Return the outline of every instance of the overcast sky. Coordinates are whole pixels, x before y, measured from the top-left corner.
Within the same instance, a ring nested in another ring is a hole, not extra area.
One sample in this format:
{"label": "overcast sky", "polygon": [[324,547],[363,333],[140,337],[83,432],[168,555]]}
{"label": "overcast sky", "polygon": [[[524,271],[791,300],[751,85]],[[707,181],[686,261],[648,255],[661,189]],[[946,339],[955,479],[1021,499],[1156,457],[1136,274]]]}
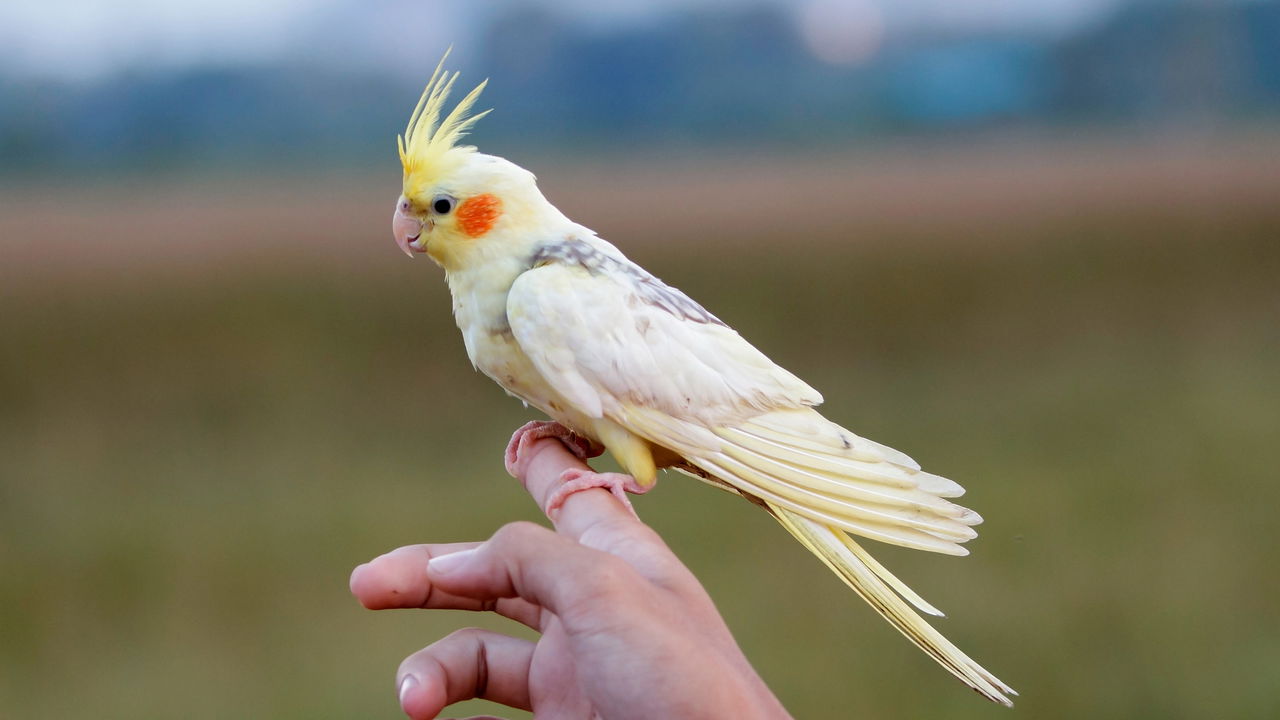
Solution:
{"label": "overcast sky", "polygon": [[[190,0],[3,0],[0,4],[0,73],[87,80],[127,69],[160,70],[203,63],[246,63],[282,59],[393,68],[409,65],[416,76],[424,59],[438,57],[440,49],[453,42],[461,60],[476,42],[475,31],[499,3],[474,0]],[[1068,30],[1099,16],[1121,0],[613,0],[533,0],[588,26],[612,27],[646,21],[677,6],[739,6],[762,2],[793,8],[798,26],[829,34],[843,25],[861,41],[868,32],[884,32],[923,24],[956,28],[1058,32]]]}

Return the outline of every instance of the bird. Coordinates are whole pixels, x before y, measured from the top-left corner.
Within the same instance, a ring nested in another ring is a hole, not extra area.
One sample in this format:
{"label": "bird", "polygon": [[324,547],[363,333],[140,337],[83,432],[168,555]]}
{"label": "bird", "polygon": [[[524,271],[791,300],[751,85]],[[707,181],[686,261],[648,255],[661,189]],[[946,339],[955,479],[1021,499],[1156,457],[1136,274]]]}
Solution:
{"label": "bird", "polygon": [[511,394],[551,418],[523,426],[512,438],[505,455],[508,471],[532,440],[557,436],[583,460],[608,451],[625,472],[610,474],[572,468],[548,506],[549,515],[574,491],[604,487],[630,509],[626,493],[643,493],[654,486],[660,468],[677,471],[756,503],[915,645],[984,698],[1010,707],[1015,691],[952,644],[919,614],[943,615],[871,556],[853,536],[941,554],[963,556],[981,516],[949,500],[965,492],[957,482],[924,471],[909,455],[858,435],[825,418],[815,409],[823,400],[819,392],[777,364],[685,293],[659,280],[590,229],[571,220],[543,196],[531,171],[459,141],[491,110],[472,113],[487,78],[445,112],[459,73],[445,70],[446,51],[396,141],[404,179],[391,224],[396,243],[408,256],[426,255],[444,270],[456,322],[472,365]]}

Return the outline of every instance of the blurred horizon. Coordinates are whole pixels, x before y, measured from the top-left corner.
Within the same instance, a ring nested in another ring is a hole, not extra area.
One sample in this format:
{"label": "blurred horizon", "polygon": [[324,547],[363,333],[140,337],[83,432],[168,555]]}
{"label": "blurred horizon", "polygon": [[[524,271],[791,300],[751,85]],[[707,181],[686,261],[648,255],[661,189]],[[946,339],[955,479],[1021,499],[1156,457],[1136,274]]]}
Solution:
{"label": "blurred horizon", "polygon": [[0,13],[0,176],[72,172],[89,177],[123,171],[352,167],[380,166],[429,72],[447,46],[466,86],[491,79],[481,104],[497,109],[477,131],[485,148],[499,155],[516,151],[589,156],[621,146],[675,153],[861,146],[938,137],[961,143],[986,134],[1052,138],[1063,134],[1136,133],[1210,134],[1235,127],[1275,127],[1280,116],[1280,2],[1233,2],[1101,0],[1084,4],[852,0],[620,3],[608,12],[587,12],[576,0],[546,0],[505,5],[290,0],[253,6],[194,4],[188,12],[162,11],[163,3],[74,4],[85,16],[74,22],[45,3],[17,2]]}
{"label": "blurred horizon", "polygon": [[[583,0],[525,0],[502,7],[448,0],[426,4],[405,0],[383,0],[363,3],[352,0],[273,0],[267,3],[232,0],[215,3],[191,3],[179,13],[162,0],[126,0],[107,6],[88,0],[59,2],[58,13],[39,0],[12,0],[0,8],[1,58],[15,75],[89,81],[120,72],[151,72],[203,65],[249,65],[306,59],[404,74],[419,82],[420,70],[405,66],[405,61],[431,63],[448,44],[457,44],[460,57],[467,58],[473,47],[494,40],[484,31],[505,18],[536,14],[554,17],[573,33],[610,35],[695,14],[728,17],[764,11],[789,20],[806,39],[811,52],[838,65],[865,59],[847,51],[825,52],[821,40],[832,39],[811,26],[814,19],[845,20],[838,29],[854,38],[866,38],[870,29],[880,34],[929,31],[1004,31],[1022,34],[1066,35],[1136,0],[1045,0],[1024,4],[993,2],[950,3],[945,0],[910,0],[890,4],[868,0],[791,2],[787,0],[620,0],[604,5]],[[306,46],[351,28],[387,30],[383,21],[394,16],[397,28],[412,24],[426,29],[425,35],[388,47],[377,34],[348,33],[341,60]],[[849,29],[855,19],[862,30]]]}

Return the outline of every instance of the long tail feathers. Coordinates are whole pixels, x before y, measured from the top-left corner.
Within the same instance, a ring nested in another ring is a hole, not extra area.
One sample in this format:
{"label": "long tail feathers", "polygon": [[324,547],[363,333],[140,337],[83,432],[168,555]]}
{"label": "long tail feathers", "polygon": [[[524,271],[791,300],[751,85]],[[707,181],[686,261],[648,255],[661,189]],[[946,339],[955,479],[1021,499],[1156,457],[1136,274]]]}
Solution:
{"label": "long tail feathers", "polygon": [[851,588],[914,644],[967,685],[989,700],[1012,707],[1009,695],[1018,695],[1015,691],[971,659],[930,625],[908,605],[904,598],[925,612],[937,615],[942,615],[875,561],[846,533],[810,520],[787,509],[768,503],[768,508],[778,521],[802,544],[817,556]]}
{"label": "long tail feathers", "polygon": [[937,616],[943,615],[871,557],[848,533],[907,547],[953,555],[968,554],[962,543],[977,536],[972,527],[983,520],[976,512],[946,500],[963,494],[963,488],[951,480],[925,472],[906,454],[859,436],[831,422],[812,409],[782,410],[759,415],[732,426],[706,427],[645,408],[628,407],[626,420],[649,440],[679,453],[686,461],[676,469],[764,506],[788,531],[905,636],[954,675],[988,699],[1008,706],[1016,692],[965,655],[911,608]]}

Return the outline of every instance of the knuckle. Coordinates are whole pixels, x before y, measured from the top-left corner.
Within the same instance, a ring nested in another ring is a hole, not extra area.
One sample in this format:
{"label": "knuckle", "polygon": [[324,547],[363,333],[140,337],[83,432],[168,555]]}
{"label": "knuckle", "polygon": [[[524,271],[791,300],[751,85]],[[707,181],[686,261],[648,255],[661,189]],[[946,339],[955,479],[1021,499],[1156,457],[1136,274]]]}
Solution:
{"label": "knuckle", "polygon": [[581,586],[583,593],[598,598],[612,598],[626,593],[634,586],[637,575],[633,568],[619,557],[600,552],[593,561],[589,571],[581,578]]}
{"label": "knuckle", "polygon": [[449,654],[449,648],[473,646],[482,644],[485,631],[478,627],[467,627],[454,631],[425,647],[406,657],[400,664],[397,671],[397,678],[410,671],[421,671],[425,668],[441,665],[439,656],[442,652]]}
{"label": "knuckle", "polygon": [[439,643],[458,644],[479,644],[485,631],[478,627],[467,627],[453,631],[442,639]]}
{"label": "knuckle", "polygon": [[590,634],[614,632],[622,625],[634,624],[636,618],[647,612],[645,596],[649,593],[637,572],[623,560],[600,552],[598,558],[588,571],[582,572],[576,580],[572,602],[559,614],[570,634],[585,633]]}
{"label": "knuckle", "polygon": [[503,526],[494,534],[492,539],[495,544],[510,544],[521,545],[532,541],[543,534],[551,532],[531,521],[516,521]]}

